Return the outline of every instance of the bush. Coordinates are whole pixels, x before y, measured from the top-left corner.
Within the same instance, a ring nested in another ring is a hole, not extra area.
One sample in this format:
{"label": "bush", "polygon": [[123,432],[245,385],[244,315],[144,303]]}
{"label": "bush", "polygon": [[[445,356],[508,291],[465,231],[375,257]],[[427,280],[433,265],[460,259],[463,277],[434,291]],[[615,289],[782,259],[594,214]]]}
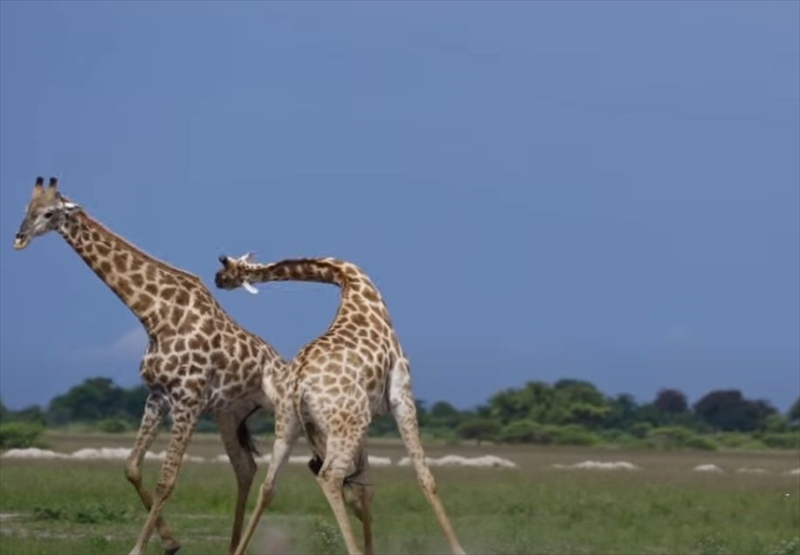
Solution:
{"label": "bush", "polygon": [[33,447],[37,447],[42,448],[47,446],[42,438],[44,431],[43,425],[26,422],[12,422],[10,423],[0,424],[0,449],[4,450],[9,449],[21,449]]}
{"label": "bush", "polygon": [[720,446],[726,448],[735,449],[742,448],[753,441],[752,435],[739,432],[723,432],[715,435],[715,439]]}
{"label": "bush", "polygon": [[464,421],[459,424],[455,431],[456,435],[461,439],[468,440],[475,440],[479,443],[486,440],[491,441],[500,435],[502,428],[497,421],[484,418],[475,417]]}
{"label": "bush", "polygon": [[544,427],[537,423],[529,420],[518,420],[510,423],[502,429],[501,437],[502,441],[509,443],[542,443],[545,438],[543,431]]}
{"label": "bush", "polygon": [[530,443],[544,445],[592,445],[600,442],[600,438],[596,435],[582,426],[573,424],[564,426],[544,425],[529,420],[512,422],[505,427],[501,435],[502,440],[509,443]]}
{"label": "bush", "polygon": [[637,422],[632,426],[630,431],[633,436],[639,439],[643,439],[647,437],[647,436],[654,427],[648,422]]}
{"label": "bush", "polygon": [[98,431],[109,433],[123,433],[132,429],[128,422],[120,418],[110,418],[98,421],[96,425]]}
{"label": "bush", "polygon": [[596,434],[578,425],[569,425],[565,426],[556,426],[548,427],[554,443],[558,445],[569,445],[584,446],[593,445],[598,443],[602,440]]}
{"label": "bush", "polygon": [[677,426],[663,427],[654,428],[648,433],[647,438],[649,444],[656,448],[667,449],[685,448],[703,450],[716,450],[717,445],[712,439],[698,435],[688,429]]}
{"label": "bush", "polygon": [[768,448],[779,449],[791,449],[795,450],[800,449],[800,433],[795,433],[789,432],[787,433],[778,433],[764,434],[760,439]]}

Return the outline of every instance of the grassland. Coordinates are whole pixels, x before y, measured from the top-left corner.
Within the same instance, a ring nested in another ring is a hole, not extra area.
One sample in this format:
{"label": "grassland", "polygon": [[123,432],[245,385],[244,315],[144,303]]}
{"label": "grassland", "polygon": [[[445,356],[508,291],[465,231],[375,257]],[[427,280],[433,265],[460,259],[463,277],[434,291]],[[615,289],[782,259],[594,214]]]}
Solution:
{"label": "grassland", "polygon": [[[800,477],[782,474],[800,465],[800,453],[762,453],[622,452],[597,449],[429,445],[428,456],[494,454],[517,462],[519,469],[434,468],[441,494],[462,543],[469,553],[638,554],[800,554]],[[121,461],[25,460],[1,459],[0,470],[0,555],[15,555],[128,553],[146,514],[124,476]],[[264,520],[249,553],[344,553],[331,512],[307,468],[292,464],[281,478],[278,496]],[[182,555],[226,553],[235,489],[232,470],[224,463],[186,463],[164,515],[183,544]],[[447,553],[447,547],[410,467],[374,467],[376,490],[374,505],[376,549],[379,553]],[[48,437],[52,449],[68,453],[84,447],[131,447],[132,437],[93,434]],[[636,471],[558,470],[550,466],[587,460],[628,461],[642,467]],[[198,435],[189,453],[210,458],[224,451],[215,436]],[[405,454],[395,441],[375,441],[371,445],[371,453],[396,460]],[[710,463],[727,470],[716,475],[692,471],[696,465]],[[153,485],[159,462],[146,462],[146,480]],[[764,474],[736,473],[742,467],[759,467],[769,472]],[[154,537],[147,552],[160,553],[158,538]],[[158,452],[167,446],[162,440],[151,449]],[[256,481],[263,479],[265,468],[261,465]],[[269,452],[269,442],[262,443],[262,451]]]}

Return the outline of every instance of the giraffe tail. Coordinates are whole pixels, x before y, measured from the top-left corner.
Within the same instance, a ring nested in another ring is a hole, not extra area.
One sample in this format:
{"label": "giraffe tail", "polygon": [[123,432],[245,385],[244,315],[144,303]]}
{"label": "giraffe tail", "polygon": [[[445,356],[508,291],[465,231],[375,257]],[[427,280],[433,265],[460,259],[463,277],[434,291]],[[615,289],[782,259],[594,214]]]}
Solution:
{"label": "giraffe tail", "polygon": [[252,433],[247,424],[247,420],[261,407],[257,406],[243,418],[237,429],[237,439],[241,447],[255,456],[260,455],[259,451],[257,450]]}

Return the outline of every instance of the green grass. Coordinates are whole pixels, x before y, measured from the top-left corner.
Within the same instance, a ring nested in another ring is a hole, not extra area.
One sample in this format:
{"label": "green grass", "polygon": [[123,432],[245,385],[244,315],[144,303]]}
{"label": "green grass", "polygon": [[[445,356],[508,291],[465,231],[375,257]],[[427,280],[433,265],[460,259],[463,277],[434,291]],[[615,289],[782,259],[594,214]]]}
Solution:
{"label": "green grass", "polygon": [[[509,458],[521,465],[518,470],[434,468],[442,499],[465,548],[469,553],[546,554],[777,554],[800,554],[800,478],[780,474],[800,465],[798,453],[755,453],[627,452],[585,448],[459,447],[431,444],[428,456],[494,454]],[[122,461],[29,461],[0,459],[0,512],[18,515],[0,521],[0,552],[4,555],[82,554],[128,553],[146,517],[136,495],[124,477]],[[187,554],[226,553],[235,493],[233,475],[229,465],[216,463],[186,463],[164,514]],[[307,468],[291,464],[280,479],[278,494],[249,552],[266,553],[270,544],[275,553],[344,553],[333,515]],[[373,509],[377,553],[448,553],[447,545],[409,467],[373,468],[376,491]],[[52,436],[47,439],[55,450],[67,452],[86,446],[130,446],[130,436]],[[554,470],[549,465],[587,460],[627,460],[642,467],[641,471]],[[223,452],[215,436],[197,436],[189,452],[209,457]],[[393,441],[374,441],[370,452],[395,459],[403,455],[402,447]],[[693,466],[711,462],[728,470],[720,475],[695,473]],[[767,475],[736,474],[735,468],[759,466],[770,471]],[[147,461],[145,480],[153,485],[159,464]],[[159,540],[154,536],[147,553],[159,553]],[[256,481],[262,480],[266,468],[261,464]]]}

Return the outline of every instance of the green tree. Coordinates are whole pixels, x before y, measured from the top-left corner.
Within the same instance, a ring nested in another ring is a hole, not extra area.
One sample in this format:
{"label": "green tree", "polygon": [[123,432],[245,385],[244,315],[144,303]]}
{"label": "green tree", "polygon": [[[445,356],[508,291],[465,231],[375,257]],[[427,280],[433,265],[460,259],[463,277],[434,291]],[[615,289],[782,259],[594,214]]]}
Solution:
{"label": "green tree", "polygon": [[657,394],[653,404],[654,408],[665,415],[676,415],[684,413],[688,411],[689,407],[686,396],[680,391],[676,389],[661,389]]}
{"label": "green tree", "polygon": [[415,401],[415,405],[417,416],[418,425],[421,427],[426,427],[429,423],[429,416],[427,408],[427,403],[425,400],[417,399]]}
{"label": "green tree", "polygon": [[609,416],[611,412],[610,406],[602,406],[592,405],[585,403],[577,402],[569,405],[569,411],[568,424],[577,424],[589,428],[597,428],[601,426]]}
{"label": "green tree", "polygon": [[11,414],[9,410],[2,401],[2,399],[0,399],[0,423],[9,421]]}
{"label": "green tree", "polygon": [[32,405],[11,413],[11,420],[21,422],[25,422],[45,426],[47,422],[47,419],[45,411],[37,405]]}
{"label": "green tree", "polygon": [[633,396],[627,393],[623,393],[618,395],[609,402],[609,413],[605,423],[607,428],[629,431],[637,422],[639,406]]}
{"label": "green tree", "polygon": [[429,414],[429,419],[432,426],[437,427],[446,427],[453,428],[458,425],[461,418],[461,415],[459,411],[449,403],[445,401],[437,401],[431,408]]}
{"label": "green tree", "polygon": [[605,406],[609,403],[606,397],[593,383],[583,380],[565,378],[557,381],[553,386],[557,396],[571,403],[582,403],[594,406]]}
{"label": "green tree", "polygon": [[713,428],[724,431],[741,431],[746,432],[753,431],[761,427],[763,422],[768,416],[777,412],[770,404],[762,400],[751,401],[744,398],[740,390],[716,390],[705,394],[694,406],[694,411],[698,418]]}
{"label": "green tree", "polygon": [[556,424],[577,424],[588,427],[595,428],[599,427],[612,415],[611,404],[606,396],[599,391],[595,385],[587,381],[572,379],[563,379],[556,382],[553,387],[554,393],[554,410],[550,410],[551,418],[546,422]]}
{"label": "green tree", "polygon": [[72,388],[62,395],[54,398],[50,403],[48,410],[48,414],[54,423],[61,424],[73,421],[91,422],[106,418],[123,417],[128,416],[125,409],[126,391],[115,385],[111,379],[103,377],[88,378],[82,383]]}
{"label": "green tree", "polygon": [[482,441],[493,441],[499,436],[502,430],[502,426],[497,421],[485,418],[477,417],[472,417],[460,423],[456,429],[456,434],[460,439],[469,440],[477,440],[478,444]]}
{"label": "green tree", "polygon": [[496,393],[490,397],[489,404],[491,417],[497,420],[503,425],[525,418],[527,416],[528,408],[523,401],[518,390],[510,388],[496,392]]}
{"label": "green tree", "polygon": [[795,424],[800,423],[800,397],[798,397],[792,405],[787,413],[787,418],[789,422]]}

